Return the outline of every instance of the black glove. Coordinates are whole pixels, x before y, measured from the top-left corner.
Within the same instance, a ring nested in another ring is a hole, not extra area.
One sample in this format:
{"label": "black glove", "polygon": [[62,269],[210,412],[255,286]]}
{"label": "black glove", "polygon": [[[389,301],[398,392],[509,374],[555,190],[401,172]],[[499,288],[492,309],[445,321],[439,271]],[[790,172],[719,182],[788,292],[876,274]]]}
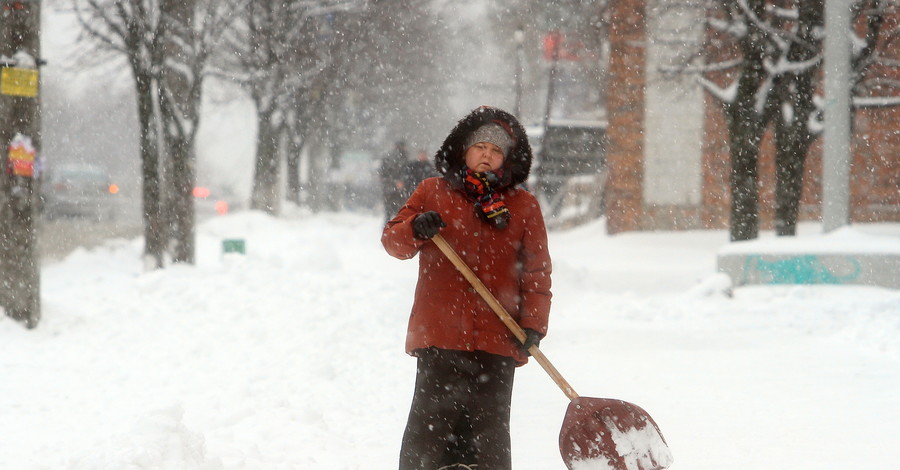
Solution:
{"label": "black glove", "polygon": [[539,346],[541,338],[541,334],[534,330],[529,328],[525,328],[524,331],[526,335],[526,339],[522,345],[522,349],[528,356],[532,355],[527,350],[532,346]]}
{"label": "black glove", "polygon": [[437,212],[433,211],[429,211],[416,216],[412,223],[412,229],[415,236],[420,239],[430,239],[436,235],[446,225]]}

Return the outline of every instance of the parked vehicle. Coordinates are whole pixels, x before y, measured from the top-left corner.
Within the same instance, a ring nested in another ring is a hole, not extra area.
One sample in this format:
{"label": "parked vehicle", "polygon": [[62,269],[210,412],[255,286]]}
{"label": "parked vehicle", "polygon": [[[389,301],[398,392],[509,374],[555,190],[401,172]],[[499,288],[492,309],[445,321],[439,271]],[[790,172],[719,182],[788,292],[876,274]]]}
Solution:
{"label": "parked vehicle", "polygon": [[192,193],[194,199],[195,211],[198,220],[204,220],[211,217],[217,216],[226,215],[232,210],[239,209],[240,204],[237,203],[237,198],[234,197],[231,191],[223,190],[214,190],[207,186],[198,185],[193,188]]}
{"label": "parked vehicle", "polygon": [[117,194],[119,189],[104,169],[98,166],[74,164],[65,164],[48,168],[44,173],[41,185],[41,207],[43,215],[48,218],[73,217],[89,218],[100,221],[114,219],[117,214]]}
{"label": "parked vehicle", "polygon": [[536,191],[548,219],[547,223],[550,227],[576,225],[599,217],[605,213],[605,198],[607,170],[606,159],[606,134],[607,122],[603,120],[551,119],[546,126],[529,128],[533,151],[537,154],[537,165],[533,169],[530,184]]}

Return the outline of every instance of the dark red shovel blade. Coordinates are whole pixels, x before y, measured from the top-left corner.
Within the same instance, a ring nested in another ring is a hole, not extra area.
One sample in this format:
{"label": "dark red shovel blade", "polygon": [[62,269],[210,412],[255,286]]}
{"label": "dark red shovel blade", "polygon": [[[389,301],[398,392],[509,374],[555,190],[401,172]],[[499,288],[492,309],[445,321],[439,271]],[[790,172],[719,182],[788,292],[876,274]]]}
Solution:
{"label": "dark red shovel blade", "polygon": [[563,460],[569,470],[661,470],[670,466],[673,460],[671,453],[657,425],[646,411],[634,404],[614,399],[578,397],[570,402],[564,420],[560,433],[560,449]]}

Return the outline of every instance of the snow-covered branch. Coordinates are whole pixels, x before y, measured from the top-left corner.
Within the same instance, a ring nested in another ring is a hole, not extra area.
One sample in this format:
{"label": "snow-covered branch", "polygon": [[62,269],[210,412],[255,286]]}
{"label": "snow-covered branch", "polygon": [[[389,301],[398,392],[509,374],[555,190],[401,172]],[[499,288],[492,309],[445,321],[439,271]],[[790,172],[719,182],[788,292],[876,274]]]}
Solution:
{"label": "snow-covered branch", "polygon": [[896,96],[870,97],[852,97],[852,103],[855,108],[879,108],[900,106],[900,95]]}
{"label": "snow-covered branch", "polygon": [[701,74],[724,71],[734,69],[740,66],[743,62],[743,58],[737,58],[706,64],[671,65],[660,65],[657,70],[666,75],[691,74]]}
{"label": "snow-covered branch", "polygon": [[774,44],[780,50],[787,51],[791,44],[793,43],[811,51],[816,51],[816,47],[797,35],[792,31],[781,28],[776,28],[769,22],[759,17],[748,4],[746,0],[738,0],[737,4],[740,8],[742,12],[756,28],[765,33],[765,37]]}
{"label": "snow-covered branch", "polygon": [[702,76],[698,76],[697,81],[700,86],[714,97],[727,104],[733,103],[736,99],[738,86],[738,80],[732,81],[728,86],[723,88],[718,86],[718,85]]}
{"label": "snow-covered branch", "polygon": [[123,25],[120,18],[113,17],[110,10],[102,7],[93,0],[87,0],[85,6],[80,6],[77,0],[73,0],[73,11],[78,22],[84,31],[91,37],[100,42],[100,44],[117,52],[125,52],[124,42],[127,37],[127,33]]}
{"label": "snow-covered branch", "polygon": [[775,64],[769,60],[764,61],[764,65],[768,74],[775,76],[779,75],[792,74],[796,75],[808,72],[816,68],[822,64],[823,57],[820,53],[807,60],[794,62],[790,60],[785,56],[780,56]]}
{"label": "snow-covered branch", "polygon": [[777,5],[767,4],[765,8],[768,13],[774,17],[782,19],[797,20],[801,17],[797,8],[787,8]]}
{"label": "snow-covered branch", "polygon": [[714,31],[730,35],[736,38],[740,38],[746,35],[747,31],[747,27],[745,22],[741,20],[737,21],[729,21],[718,18],[712,17],[706,20],[707,25]]}

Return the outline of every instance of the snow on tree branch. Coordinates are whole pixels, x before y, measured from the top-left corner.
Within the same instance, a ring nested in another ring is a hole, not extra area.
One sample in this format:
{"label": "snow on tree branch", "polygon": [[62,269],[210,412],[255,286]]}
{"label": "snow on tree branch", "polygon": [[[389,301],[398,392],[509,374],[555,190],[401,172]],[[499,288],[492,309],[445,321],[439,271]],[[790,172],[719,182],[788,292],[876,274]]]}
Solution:
{"label": "snow on tree branch", "polygon": [[714,72],[730,70],[739,67],[743,62],[743,58],[737,58],[733,59],[727,60],[712,63],[695,65],[660,65],[657,70],[666,75],[673,75],[685,73],[690,74],[702,74]]}
{"label": "snow on tree branch", "polygon": [[878,108],[900,106],[900,95],[896,96],[863,97],[852,97],[852,105],[857,108]]}
{"label": "snow on tree branch", "polygon": [[738,84],[738,80],[734,80],[725,88],[720,87],[710,80],[709,80],[702,76],[698,76],[697,81],[700,86],[714,97],[723,102],[729,104],[734,102],[737,96]]}

